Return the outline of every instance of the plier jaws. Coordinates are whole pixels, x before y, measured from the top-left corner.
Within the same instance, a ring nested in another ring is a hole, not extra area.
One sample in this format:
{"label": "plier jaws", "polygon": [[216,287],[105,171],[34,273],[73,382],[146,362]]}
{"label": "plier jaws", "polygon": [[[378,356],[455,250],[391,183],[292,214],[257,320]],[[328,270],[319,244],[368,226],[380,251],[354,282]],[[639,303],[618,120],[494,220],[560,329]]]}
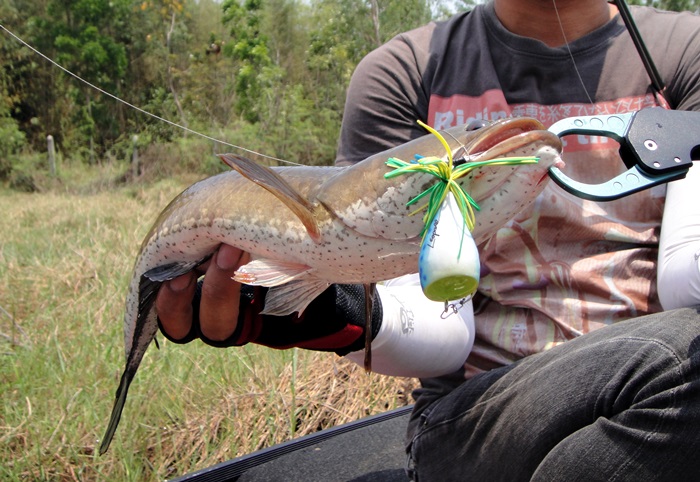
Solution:
{"label": "plier jaws", "polygon": [[549,175],[557,184],[567,191],[581,198],[597,201],[611,201],[657,185],[684,178],[693,163],[693,159],[700,159],[700,112],[680,111],[669,110],[659,107],[652,107],[629,113],[620,114],[584,116],[565,118],[553,124],[548,130],[560,137],[573,134],[601,136],[611,138],[620,144],[619,154],[628,169],[621,174],[601,184],[587,184],[572,179],[555,167],[549,168]]}

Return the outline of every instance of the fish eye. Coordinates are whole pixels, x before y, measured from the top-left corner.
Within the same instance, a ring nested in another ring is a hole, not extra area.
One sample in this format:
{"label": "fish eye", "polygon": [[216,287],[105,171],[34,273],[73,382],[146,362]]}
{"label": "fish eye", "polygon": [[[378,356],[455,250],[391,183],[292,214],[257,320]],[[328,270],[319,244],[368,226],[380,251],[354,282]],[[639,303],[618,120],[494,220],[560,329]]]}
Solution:
{"label": "fish eye", "polygon": [[472,119],[466,124],[465,128],[465,131],[469,132],[470,131],[474,131],[482,128],[490,124],[489,123],[489,122],[485,120],[481,119]]}

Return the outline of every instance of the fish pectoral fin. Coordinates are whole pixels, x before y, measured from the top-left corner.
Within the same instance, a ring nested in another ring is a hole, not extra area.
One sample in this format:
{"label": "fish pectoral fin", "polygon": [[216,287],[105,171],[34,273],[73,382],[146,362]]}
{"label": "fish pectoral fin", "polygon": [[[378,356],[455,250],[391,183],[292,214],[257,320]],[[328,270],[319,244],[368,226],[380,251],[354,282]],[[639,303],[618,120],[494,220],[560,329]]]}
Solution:
{"label": "fish pectoral fin", "polygon": [[150,269],[142,274],[139,285],[139,302],[137,318],[137,325],[145,322],[145,319],[153,308],[154,302],[161,284],[191,271],[195,268],[209,259],[212,255],[209,255],[199,261],[172,263],[163,265]]}
{"label": "fish pectoral fin", "polygon": [[313,300],[330,286],[328,282],[312,275],[311,274],[282,285],[271,288],[267,293],[265,300],[265,306],[261,314],[281,316],[297,312],[300,316],[306,308]]}
{"label": "fish pectoral fin", "polygon": [[238,282],[254,286],[259,286],[272,287],[287,283],[308,273],[312,268],[306,265],[302,264],[269,259],[256,259],[240,267],[235,273],[233,279]]}
{"label": "fish pectoral fin", "polygon": [[269,287],[265,300],[265,307],[261,313],[280,316],[297,312],[301,314],[308,304],[327,288],[330,284],[326,281],[318,278],[312,273],[313,268],[303,264],[269,259],[256,259],[241,267],[235,272],[234,280],[248,285]]}
{"label": "fish pectoral fin", "polygon": [[[201,260],[192,262],[172,263],[156,267],[143,273],[140,279],[139,289],[137,319],[136,323],[138,327],[145,322],[146,318],[154,307],[154,303],[159,290],[162,283],[173,279],[189,272],[208,259],[210,255]],[[158,344],[156,339],[156,345],[159,349]]]}
{"label": "fish pectoral fin", "polygon": [[297,192],[287,181],[271,169],[244,157],[234,154],[220,154],[219,156],[225,163],[243,176],[267,190],[274,195],[288,207],[300,220],[305,227],[310,237],[316,242],[321,241],[321,235],[315,214],[316,206]]}
{"label": "fish pectoral fin", "polygon": [[171,280],[179,276],[186,274],[209,259],[212,255],[209,255],[202,259],[197,261],[171,263],[155,267],[145,272],[142,276],[147,278],[151,281],[160,283]]}

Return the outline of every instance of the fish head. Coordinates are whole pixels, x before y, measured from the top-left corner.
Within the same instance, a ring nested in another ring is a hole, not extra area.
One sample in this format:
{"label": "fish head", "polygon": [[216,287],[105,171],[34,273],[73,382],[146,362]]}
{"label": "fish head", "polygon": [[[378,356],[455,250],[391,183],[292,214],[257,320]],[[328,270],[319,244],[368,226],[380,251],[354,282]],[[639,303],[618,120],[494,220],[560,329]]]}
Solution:
{"label": "fish head", "polygon": [[[454,159],[464,159],[468,162],[478,162],[507,157],[537,157],[539,162],[530,164],[484,166],[475,168],[458,180],[459,184],[476,202],[480,208],[475,214],[474,240],[479,243],[491,236],[499,228],[532,203],[548,182],[548,171],[551,166],[563,167],[561,158],[562,142],[556,135],[548,131],[536,119],[521,117],[499,120],[474,131],[462,125],[440,131]],[[330,179],[321,188],[317,198],[339,219],[350,228],[366,236],[397,240],[419,239],[424,225],[421,213],[412,215],[422,203],[408,205],[411,200],[440,180],[430,174],[419,172],[409,173],[387,179],[385,175],[393,169],[385,164],[390,157],[409,162],[416,157],[437,157],[449,162],[445,148],[436,136],[429,134],[370,157],[356,165],[346,168]]]}

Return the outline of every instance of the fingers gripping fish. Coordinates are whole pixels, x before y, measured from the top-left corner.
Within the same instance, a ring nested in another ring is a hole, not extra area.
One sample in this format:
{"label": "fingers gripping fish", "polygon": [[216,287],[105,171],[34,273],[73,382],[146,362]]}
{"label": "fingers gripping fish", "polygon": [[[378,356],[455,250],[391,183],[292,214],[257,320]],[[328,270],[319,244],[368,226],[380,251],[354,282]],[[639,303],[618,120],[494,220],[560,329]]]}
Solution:
{"label": "fingers gripping fish", "polygon": [[[238,270],[234,279],[242,283],[269,287],[265,301],[264,313],[278,315],[300,312],[332,283],[354,283],[366,285],[417,271],[423,225],[420,216],[408,216],[415,209],[405,205],[434,182],[430,175],[420,174],[385,179],[384,174],[392,170],[385,163],[391,157],[410,159],[416,154],[441,157],[445,149],[434,136],[426,135],[348,167],[301,166],[268,168],[231,153],[220,157],[234,169],[193,184],[178,196],[161,213],[143,242],[136,260],[127,296],[124,324],[126,366],[120,381],[108,427],[100,447],[100,454],[107,450],[117,427],[129,388],[144,354],[158,330],[155,299],[161,283],[190,271],[211,257],[220,244],[225,243],[250,253],[252,260]],[[468,154],[470,162],[510,156],[539,156],[539,163],[519,166],[481,167],[458,181],[480,206],[472,233],[477,245],[486,240],[504,224],[530,204],[544,187],[549,167],[560,163],[561,141],[535,120],[519,118],[504,120],[470,133],[460,126],[442,131],[453,153]]]}

